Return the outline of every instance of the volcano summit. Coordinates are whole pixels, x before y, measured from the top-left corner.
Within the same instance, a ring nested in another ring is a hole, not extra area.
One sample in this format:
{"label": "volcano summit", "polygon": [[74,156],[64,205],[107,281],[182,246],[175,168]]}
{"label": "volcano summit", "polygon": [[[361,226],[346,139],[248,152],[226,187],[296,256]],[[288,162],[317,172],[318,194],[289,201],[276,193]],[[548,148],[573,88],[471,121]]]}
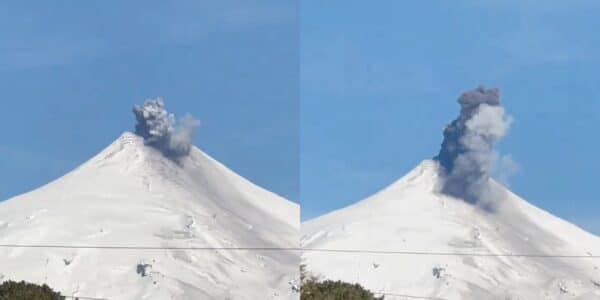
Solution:
{"label": "volcano summit", "polygon": [[461,114],[444,130],[444,141],[439,155],[434,160],[425,160],[405,176],[381,191],[357,203],[303,223],[301,244],[304,249],[302,260],[308,271],[321,278],[359,283],[374,292],[384,294],[386,300],[405,299],[404,295],[427,299],[600,299],[600,238],[528,203],[491,178],[490,173],[496,156],[492,146],[507,132],[511,119],[500,105],[499,90],[480,87],[462,94],[459,99]]}
{"label": "volcano summit", "polygon": [[251,250],[247,248],[297,248],[299,233],[299,209],[298,205],[252,184],[195,147],[191,147],[188,155],[180,157],[177,162],[164,155],[157,149],[146,144],[141,136],[125,132],[113,143],[93,158],[66,175],[36,190],[0,203],[0,245],[30,245],[43,247],[0,247],[0,278],[47,284],[64,295],[112,299],[297,299],[297,293],[292,289],[298,276],[299,255],[290,251]]}

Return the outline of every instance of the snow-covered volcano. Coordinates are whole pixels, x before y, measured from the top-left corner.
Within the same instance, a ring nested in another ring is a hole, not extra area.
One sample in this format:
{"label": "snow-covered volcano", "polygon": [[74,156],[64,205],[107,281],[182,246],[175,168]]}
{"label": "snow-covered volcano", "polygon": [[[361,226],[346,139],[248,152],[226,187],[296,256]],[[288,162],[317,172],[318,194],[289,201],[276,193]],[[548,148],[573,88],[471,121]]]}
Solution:
{"label": "snow-covered volcano", "polygon": [[[301,245],[308,249],[341,249],[412,252],[434,252],[430,255],[387,253],[347,253],[314,251],[306,250],[303,255],[303,262],[309,271],[322,278],[360,283],[372,291],[390,293],[385,299],[407,299],[393,294],[401,294],[452,300],[467,299],[600,299],[600,238],[593,235],[530,204],[507,190],[507,197],[496,212],[489,212],[461,200],[437,193],[439,164],[427,159],[407,175],[380,192],[356,204],[303,223]],[[504,256],[486,256],[490,254],[575,255],[571,258]],[[449,255],[453,253],[480,254],[484,256]]]}
{"label": "snow-covered volcano", "polygon": [[0,280],[24,280],[47,284],[64,295],[113,299],[296,299],[299,295],[291,288],[298,277],[299,254],[291,251],[222,250],[176,249],[181,248],[298,248],[299,232],[299,206],[250,183],[196,148],[178,163],[166,158],[154,148],[145,146],[142,137],[126,132],[98,155],[63,177],[36,190],[0,203],[0,244],[171,248],[166,249],[24,248],[0,248]]}

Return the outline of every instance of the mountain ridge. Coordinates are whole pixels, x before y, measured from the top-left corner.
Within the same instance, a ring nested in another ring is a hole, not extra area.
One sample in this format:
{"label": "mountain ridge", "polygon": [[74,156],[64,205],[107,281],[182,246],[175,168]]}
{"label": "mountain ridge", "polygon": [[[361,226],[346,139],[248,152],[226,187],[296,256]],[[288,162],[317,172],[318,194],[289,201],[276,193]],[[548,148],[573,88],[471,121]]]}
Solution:
{"label": "mountain ridge", "polygon": [[[590,258],[564,260],[556,258],[493,257],[494,254],[552,254],[589,256],[600,255],[600,239],[593,235],[528,203],[507,190],[507,197],[494,213],[469,203],[437,192],[439,181],[438,162],[426,159],[406,175],[372,196],[349,206],[303,223],[301,243],[305,248],[370,250],[375,252],[357,253],[325,253],[317,251],[305,251],[303,261],[309,271],[326,278],[359,283],[376,292],[386,292],[449,299],[598,299],[600,292],[595,282],[600,282],[600,270],[597,261]],[[490,257],[468,256],[469,253],[493,254]],[[393,254],[373,253],[378,252],[405,252]],[[428,255],[427,253],[446,253],[446,255]],[[492,181],[496,188],[504,188]],[[452,255],[452,253],[462,253],[467,255]],[[397,299],[391,295],[385,299]]]}
{"label": "mountain ridge", "polygon": [[[177,162],[164,156],[157,150],[144,144],[143,138],[131,133],[124,133],[101,152],[69,173],[37,189],[0,203],[0,244],[32,244],[87,245],[90,249],[58,249],[6,248],[0,249],[1,278],[46,283],[65,294],[114,299],[196,299],[200,298],[271,299],[295,299],[298,295],[291,289],[298,276],[298,256],[290,251],[270,251],[232,250],[236,248],[296,248],[298,243],[299,211],[298,205],[249,182],[195,147]],[[93,246],[142,246],[173,249],[155,250],[118,250],[94,249]],[[179,247],[216,249],[203,251],[174,249]]]}

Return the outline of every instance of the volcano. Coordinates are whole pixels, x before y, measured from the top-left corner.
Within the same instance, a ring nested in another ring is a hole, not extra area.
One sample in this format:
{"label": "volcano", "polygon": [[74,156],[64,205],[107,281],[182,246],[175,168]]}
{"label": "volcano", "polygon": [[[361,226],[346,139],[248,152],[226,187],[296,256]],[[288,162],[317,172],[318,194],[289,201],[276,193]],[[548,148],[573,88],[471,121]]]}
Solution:
{"label": "volcano", "polygon": [[143,138],[131,133],[125,133],[101,153],[66,175],[40,188],[0,203],[0,280],[24,280],[40,284],[44,283],[66,296],[106,299],[298,299],[295,287],[298,276],[299,254],[285,248],[297,248],[299,237],[299,206],[244,179],[194,146],[188,155],[175,161],[166,157],[156,149],[145,145]]}
{"label": "volcano", "polygon": [[437,191],[440,184],[439,162],[427,159],[402,178],[376,194],[355,204],[303,223],[301,243],[304,250],[302,261],[308,271],[320,278],[359,283],[374,292],[384,294],[386,300],[407,299],[403,295],[426,299],[600,299],[600,238],[581,229],[530,204],[490,178],[490,185],[506,191],[506,196],[493,212],[479,206]]}

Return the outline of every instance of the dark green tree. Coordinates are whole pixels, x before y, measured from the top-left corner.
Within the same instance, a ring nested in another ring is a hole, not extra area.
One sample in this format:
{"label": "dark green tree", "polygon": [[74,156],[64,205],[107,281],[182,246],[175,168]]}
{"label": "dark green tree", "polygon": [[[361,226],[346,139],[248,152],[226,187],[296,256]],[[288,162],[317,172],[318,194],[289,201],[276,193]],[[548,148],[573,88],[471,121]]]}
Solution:
{"label": "dark green tree", "polygon": [[320,281],[315,277],[307,273],[304,265],[301,265],[300,269],[301,273],[301,300],[383,300],[385,297],[377,297],[371,292],[358,284],[352,284],[340,281],[334,281],[330,280]]}
{"label": "dark green tree", "polygon": [[64,300],[65,298],[58,293],[54,291],[46,285],[39,285],[23,281],[19,282],[13,281],[4,281],[0,286],[0,300]]}

